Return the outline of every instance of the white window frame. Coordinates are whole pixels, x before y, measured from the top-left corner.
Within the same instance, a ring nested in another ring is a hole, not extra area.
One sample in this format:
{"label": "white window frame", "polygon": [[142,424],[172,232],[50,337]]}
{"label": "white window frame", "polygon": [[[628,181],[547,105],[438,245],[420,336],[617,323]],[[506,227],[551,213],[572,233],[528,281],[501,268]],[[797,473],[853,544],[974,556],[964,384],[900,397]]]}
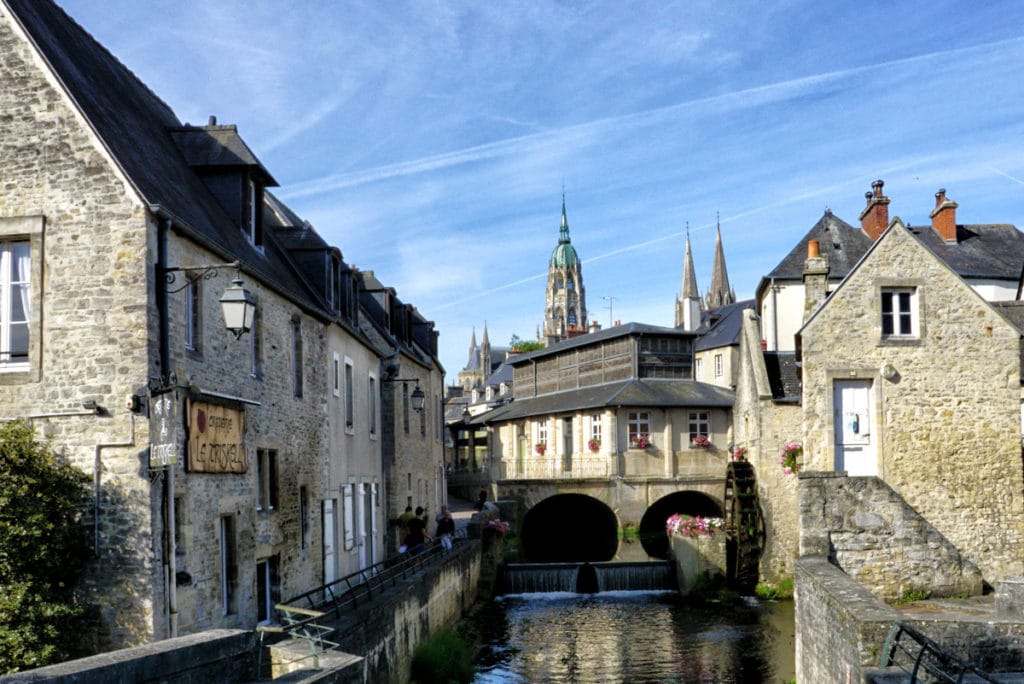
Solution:
{"label": "white window frame", "polygon": [[691,443],[698,436],[703,436],[710,439],[711,431],[711,417],[709,411],[695,411],[688,414],[688,425],[689,439]]}
{"label": "white window frame", "polygon": [[377,408],[379,404],[377,376],[371,372],[368,375],[368,426],[370,439],[377,439]]}
{"label": "white window frame", "polygon": [[332,370],[332,389],[334,397],[340,397],[341,393],[341,372],[340,368],[341,364],[341,356],[336,352],[333,353]]}
{"label": "white window frame", "polygon": [[631,447],[635,447],[638,436],[645,433],[650,441],[652,437],[651,427],[650,412],[646,411],[631,411],[627,413],[627,434],[628,442]]}
{"label": "white window frame", "polygon": [[547,445],[548,441],[548,425],[546,420],[542,420],[535,423],[536,429],[535,444],[543,444]]}
{"label": "white window frame", "polygon": [[[32,315],[35,303],[32,294],[32,277],[33,265],[32,242],[26,238],[25,239],[0,240],[0,371],[20,371],[29,368],[29,359],[31,355]],[[14,325],[25,326],[29,345],[26,349],[26,360],[20,361],[3,360],[11,351],[12,328]],[[28,268],[22,280],[14,281],[14,252],[20,245],[28,248]],[[17,287],[18,292],[25,291],[25,296],[18,294],[26,310],[26,321],[12,321],[13,293]]]}
{"label": "white window frame", "polygon": [[696,357],[694,360],[694,370],[695,380],[701,380],[703,375],[703,359],[700,357]]}
{"label": "white window frame", "polygon": [[355,546],[355,532],[354,527],[355,523],[354,506],[354,482],[341,485],[342,493],[343,543],[344,551],[352,550]]}
{"label": "white window frame", "polygon": [[[918,338],[920,334],[920,329],[918,309],[918,293],[916,287],[882,287],[880,293],[880,320],[881,338],[886,339],[911,339]],[[891,328],[891,332],[885,332],[887,323]],[[885,311],[887,299],[889,303],[889,312]]]}
{"label": "white window frame", "polygon": [[724,375],[724,371],[723,354],[714,354],[714,372],[715,378],[720,378]]}
{"label": "white window frame", "polygon": [[345,423],[345,431],[349,434],[354,434],[355,430],[355,405],[354,372],[354,362],[347,355],[344,359],[344,412],[343,416]]}

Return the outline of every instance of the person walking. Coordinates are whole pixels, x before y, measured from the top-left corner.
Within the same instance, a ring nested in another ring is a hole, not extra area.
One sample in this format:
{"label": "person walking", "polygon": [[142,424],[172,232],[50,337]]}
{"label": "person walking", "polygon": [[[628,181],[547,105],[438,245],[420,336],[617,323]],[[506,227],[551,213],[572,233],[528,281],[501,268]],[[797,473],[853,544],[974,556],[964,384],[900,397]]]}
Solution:
{"label": "person walking", "polygon": [[405,512],[398,517],[397,522],[399,529],[397,536],[400,544],[405,544],[405,540],[409,532],[409,521],[415,517],[411,505],[410,505],[405,508]]}
{"label": "person walking", "polygon": [[448,510],[447,506],[442,506],[441,511],[436,517],[437,522],[436,535],[439,539],[445,551],[450,551],[452,548],[452,539],[455,529],[455,523],[451,514]]}

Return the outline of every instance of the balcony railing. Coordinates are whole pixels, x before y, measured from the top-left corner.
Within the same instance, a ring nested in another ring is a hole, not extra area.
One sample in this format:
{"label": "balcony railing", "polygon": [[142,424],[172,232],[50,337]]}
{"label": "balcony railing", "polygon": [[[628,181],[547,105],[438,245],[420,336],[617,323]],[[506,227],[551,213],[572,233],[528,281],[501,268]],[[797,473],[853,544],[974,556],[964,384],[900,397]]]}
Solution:
{"label": "balcony railing", "polygon": [[606,478],[616,474],[614,457],[580,458],[544,457],[546,458],[526,458],[510,460],[499,464],[501,479],[551,479],[574,478]]}

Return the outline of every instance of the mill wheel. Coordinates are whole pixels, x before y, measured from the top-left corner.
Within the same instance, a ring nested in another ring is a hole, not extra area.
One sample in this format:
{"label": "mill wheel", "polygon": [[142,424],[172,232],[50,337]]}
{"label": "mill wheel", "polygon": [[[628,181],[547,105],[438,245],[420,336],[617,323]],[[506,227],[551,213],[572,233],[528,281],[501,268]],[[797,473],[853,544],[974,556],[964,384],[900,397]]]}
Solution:
{"label": "mill wheel", "polygon": [[741,590],[750,591],[755,587],[759,578],[759,562],[764,542],[764,524],[759,505],[754,468],[748,461],[731,461],[727,468],[724,498],[727,563],[727,578],[731,586]]}

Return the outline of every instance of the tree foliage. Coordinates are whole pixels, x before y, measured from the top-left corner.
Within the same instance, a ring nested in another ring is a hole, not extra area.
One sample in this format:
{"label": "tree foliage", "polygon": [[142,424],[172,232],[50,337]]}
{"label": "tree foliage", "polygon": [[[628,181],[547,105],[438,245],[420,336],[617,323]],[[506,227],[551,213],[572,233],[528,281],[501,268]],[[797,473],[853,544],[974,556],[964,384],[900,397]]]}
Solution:
{"label": "tree foliage", "polygon": [[534,351],[537,351],[544,348],[543,342],[537,341],[522,340],[517,334],[513,334],[509,344],[511,351],[522,353]]}
{"label": "tree foliage", "polygon": [[0,673],[8,673],[61,661],[83,654],[86,621],[89,609],[78,601],[75,594],[76,585],[90,554],[87,537],[81,525],[83,504],[87,502],[89,477],[72,465],[58,461],[48,443],[38,440],[31,426],[21,420],[0,425]]}

